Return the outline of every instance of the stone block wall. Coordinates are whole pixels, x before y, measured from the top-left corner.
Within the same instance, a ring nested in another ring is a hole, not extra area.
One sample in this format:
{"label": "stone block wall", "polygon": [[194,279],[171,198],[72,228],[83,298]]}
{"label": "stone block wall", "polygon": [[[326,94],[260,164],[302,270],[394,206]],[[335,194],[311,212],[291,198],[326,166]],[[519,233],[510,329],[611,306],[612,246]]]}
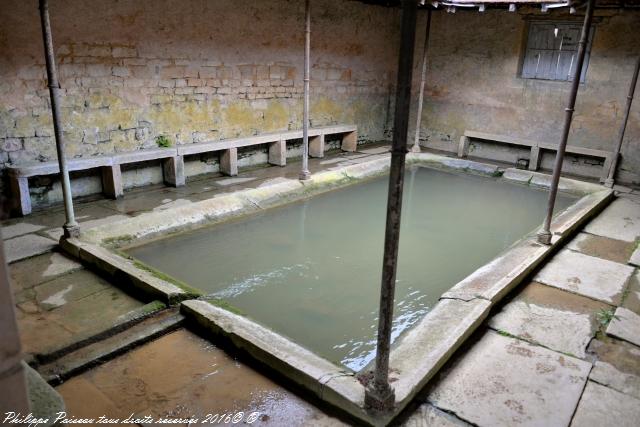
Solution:
{"label": "stone block wall", "polygon": [[[61,86],[63,125],[68,157],[85,157],[155,147],[158,135],[165,135],[175,145],[301,128],[304,37],[304,1],[295,0],[183,0],[87,2],[83,0],[52,0],[49,7]],[[311,126],[341,123],[357,123],[361,141],[381,140],[387,136],[390,86],[395,74],[398,10],[339,0],[313,0],[312,39]],[[0,10],[0,124],[0,166],[56,159],[37,0],[6,0]],[[36,206],[59,200],[57,179],[52,178],[49,186],[33,187]],[[78,195],[94,191],[99,184],[97,177],[76,183]],[[186,169],[194,174],[216,169],[210,160],[197,162]],[[141,183],[125,176],[127,188]],[[259,160],[246,159],[245,165]]]}
{"label": "stone block wall", "polygon": [[[539,8],[521,8],[515,13],[489,8],[484,12],[459,10],[454,14],[439,12],[433,14],[424,108],[421,130],[422,143],[428,147],[455,152],[460,137],[466,129],[555,143],[559,142],[570,86],[569,82],[522,79],[519,73],[528,22],[532,20],[576,20],[582,23],[583,16],[571,16],[565,8],[542,14]],[[580,86],[568,144],[591,148],[612,151],[616,142],[635,61],[640,53],[640,11],[632,9],[596,9],[595,31],[585,83]],[[618,178],[624,182],[640,184],[640,98],[638,89],[627,127]],[[565,171],[584,175],[599,176],[601,168],[589,163],[589,159],[581,157],[568,159]],[[517,155],[517,149],[508,149],[502,146],[480,148],[476,153],[484,152],[485,157],[512,162]],[[425,15],[419,16],[416,52],[422,53]],[[541,165],[545,168],[552,162],[546,153]],[[417,57],[415,73],[419,74]]]}
{"label": "stone block wall", "polygon": [[[166,135],[174,145],[301,128],[304,27],[304,1],[300,0],[195,0],[117,1],[51,0],[51,18],[62,87],[64,132],[70,157],[82,157],[154,147],[157,135]],[[515,14],[489,7],[485,13],[460,9],[454,15],[437,9],[433,15],[421,138],[424,146],[455,152],[460,135],[467,129],[557,143],[570,84],[565,82],[522,79],[519,72],[529,20],[582,20],[560,9],[542,15],[537,8],[520,7]],[[343,0],[314,0],[312,10],[311,122],[314,126],[337,123],[357,124],[361,142],[390,139],[399,37],[399,9]],[[0,156],[0,166],[55,159],[37,0],[5,0],[0,11]],[[613,150],[635,58],[640,52],[640,12],[635,10],[597,9],[595,34],[585,84],[581,84],[569,144],[604,150]],[[640,102],[636,100],[630,117],[622,153],[619,180],[640,184]],[[61,200],[56,177],[34,181],[32,196],[37,206]],[[157,163],[148,170],[128,169],[123,174],[125,188],[162,181]],[[185,164],[188,175],[218,171],[217,156],[193,156]],[[96,174],[80,174],[74,178],[74,192],[79,195],[100,191],[100,180]],[[600,166],[591,164],[588,158],[569,158],[567,172],[598,176]],[[474,150],[488,158],[512,162],[518,150],[488,146]],[[419,12],[414,80],[418,89],[420,55],[424,37],[425,11]],[[240,166],[265,162],[264,149],[241,152]],[[299,147],[292,143],[287,155],[299,156]],[[546,153],[541,166],[547,167],[552,160]]]}

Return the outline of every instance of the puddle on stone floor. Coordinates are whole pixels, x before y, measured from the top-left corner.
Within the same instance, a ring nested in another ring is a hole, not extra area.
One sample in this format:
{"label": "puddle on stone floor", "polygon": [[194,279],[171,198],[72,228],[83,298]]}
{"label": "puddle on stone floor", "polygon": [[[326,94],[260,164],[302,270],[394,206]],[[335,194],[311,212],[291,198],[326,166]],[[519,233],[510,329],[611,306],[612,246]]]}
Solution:
{"label": "puddle on stone floor", "polygon": [[158,339],[68,381],[57,388],[63,397],[69,414],[75,417],[95,418],[101,415],[123,419],[132,414],[141,417],[148,415],[152,417],[197,418],[202,421],[208,414],[236,413],[243,412],[246,419],[249,414],[257,412],[255,425],[335,425],[340,423],[259,373],[234,359],[208,341],[186,330],[182,329]]}

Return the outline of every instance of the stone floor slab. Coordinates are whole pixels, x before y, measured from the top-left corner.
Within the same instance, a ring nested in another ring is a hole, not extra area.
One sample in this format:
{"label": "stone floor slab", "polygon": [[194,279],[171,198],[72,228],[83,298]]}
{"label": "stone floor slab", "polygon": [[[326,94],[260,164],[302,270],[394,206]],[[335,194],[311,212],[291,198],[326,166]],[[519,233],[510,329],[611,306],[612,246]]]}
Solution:
{"label": "stone floor slab", "polygon": [[589,347],[589,352],[597,358],[589,378],[596,382],[640,399],[640,348],[626,342],[611,338],[605,336],[592,341]]}
{"label": "stone floor slab", "polygon": [[50,251],[57,246],[57,241],[55,240],[32,234],[28,234],[23,236],[17,237],[4,241],[4,245],[6,261],[9,263],[28,258]]}
{"label": "stone floor slab", "polygon": [[503,331],[531,342],[538,343],[548,348],[582,358],[586,357],[586,348],[598,329],[595,313],[603,309],[609,309],[608,305],[551,287],[535,283],[531,283],[498,313],[490,319],[489,326],[499,331]]}
{"label": "stone floor slab", "polygon": [[95,274],[83,269],[73,274],[66,275],[46,282],[33,288],[36,304],[43,310],[51,310],[55,308],[60,307],[70,302],[79,300],[95,293],[112,287],[109,283],[99,280],[95,280]]}
{"label": "stone floor slab", "polygon": [[226,187],[234,185],[241,184],[252,181],[256,179],[256,177],[238,177],[234,178],[229,178],[221,179],[216,181],[215,184],[219,186]]}
{"label": "stone floor slab", "polygon": [[597,217],[586,226],[585,231],[589,233],[624,241],[631,242],[635,242],[640,236],[640,205],[634,201],[627,198],[619,198],[612,203]]}
{"label": "stone floor slab", "polygon": [[380,147],[365,149],[358,149],[357,151],[358,153],[373,154],[377,154],[386,153],[390,151],[390,148],[387,146],[384,146]]}
{"label": "stone floor slab", "polygon": [[562,289],[614,305],[619,305],[627,282],[635,270],[629,266],[567,250],[562,250],[534,277],[534,281]]}
{"label": "stone floor slab", "polygon": [[7,225],[2,227],[2,237],[4,240],[13,238],[22,235],[32,233],[45,228],[43,225],[33,224],[26,222],[18,222],[13,224]]}
{"label": "stone floor slab", "polygon": [[129,194],[125,194],[124,197],[114,200],[103,201],[101,204],[125,215],[135,216],[145,212],[151,211],[155,209],[176,201],[177,200],[187,200],[190,202],[198,201],[193,196],[175,191],[171,188],[162,188],[144,192],[136,191]]}
{"label": "stone floor slab", "polygon": [[30,354],[49,354],[100,333],[111,328],[124,316],[141,307],[145,304],[130,296],[87,270],[79,270],[25,290],[16,294],[18,324],[24,351]]}
{"label": "stone floor slab", "polygon": [[401,426],[404,427],[470,427],[471,425],[427,403],[426,403],[419,406],[414,412]]}
{"label": "stone floor slab", "polygon": [[[51,206],[44,209],[38,209],[26,217],[14,218],[2,222],[2,228],[16,224],[23,223],[27,223],[41,226],[47,229],[54,227],[59,227],[65,223],[65,214],[64,207],[61,205]],[[77,221],[85,221],[102,218],[117,213],[110,209],[99,204],[103,200],[101,195],[96,195],[97,200],[86,201],[80,202],[74,201],[74,208],[75,216]]]}
{"label": "stone floor slab", "polygon": [[606,330],[606,334],[625,340],[640,347],[640,316],[632,311],[622,307],[617,307],[614,317],[609,324]]}
{"label": "stone floor slab", "polygon": [[[290,426],[313,425],[344,425],[336,419],[324,414],[317,409],[225,353],[209,342],[183,329],[160,338],[68,381],[57,388],[66,401],[69,413],[74,416],[95,417],[102,415],[117,417],[125,417],[133,413],[139,416],[148,415],[155,417],[166,416],[179,418],[196,417],[201,420],[208,414],[236,412],[241,411],[247,415],[253,412],[259,412],[257,425],[285,425]],[[101,404],[95,407],[87,404],[87,395],[94,395]]]}
{"label": "stone floor slab", "polygon": [[628,263],[634,266],[639,267],[640,267],[640,246],[637,246],[633,252],[631,256],[628,261]]}
{"label": "stone floor slab", "polygon": [[640,270],[638,270],[632,277],[629,283],[626,295],[621,306],[636,313],[640,315]]}
{"label": "stone floor slab", "polygon": [[571,423],[571,427],[587,427],[602,426],[633,427],[637,426],[640,418],[640,400],[637,399],[591,381],[589,381],[585,389],[573,419]]}
{"label": "stone floor slab", "polygon": [[[102,218],[83,221],[79,220],[78,223],[81,229],[86,229],[116,222],[124,220],[128,218],[128,217],[124,215],[110,215]],[[63,230],[62,227],[57,227],[55,228],[44,231],[44,235],[45,234],[52,239],[58,241],[63,234]]]}
{"label": "stone floor slab", "polygon": [[592,380],[600,384],[605,385],[620,392],[627,394],[640,400],[640,377],[638,376],[628,374],[617,370],[615,366],[605,362],[596,361],[589,377]]}
{"label": "stone floor slab", "polygon": [[36,285],[55,278],[56,277],[83,268],[80,263],[65,255],[57,252],[51,252],[24,260],[15,262],[9,266],[12,288],[17,292],[31,288]]}
{"label": "stone floor slab", "polygon": [[589,363],[516,339],[502,336],[494,332],[489,331],[441,375],[428,395],[428,401],[443,410],[455,413],[459,418],[479,426],[568,426],[579,399],[591,367]]}
{"label": "stone floor slab", "polygon": [[584,254],[616,262],[624,264],[628,262],[636,243],[613,239],[581,232],[567,244],[567,248]]}

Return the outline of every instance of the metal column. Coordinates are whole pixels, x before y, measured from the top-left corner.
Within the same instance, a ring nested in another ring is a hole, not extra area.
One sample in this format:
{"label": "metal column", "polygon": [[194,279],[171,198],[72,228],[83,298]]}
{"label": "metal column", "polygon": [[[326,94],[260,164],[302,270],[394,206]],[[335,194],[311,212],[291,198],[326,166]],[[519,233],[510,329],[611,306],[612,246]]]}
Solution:
{"label": "metal column", "polygon": [[421,120],[423,105],[424,91],[426,78],[427,62],[427,53],[429,40],[431,19],[431,10],[430,7],[427,11],[427,18],[423,51],[422,59],[421,80],[418,100],[418,104],[416,124],[414,144],[411,150],[413,152],[420,152],[419,139]]}
{"label": "metal column", "polygon": [[60,86],[58,81],[48,8],[48,0],[40,0],[39,4],[44,45],[45,49],[46,65],[48,84],[50,95],[52,115],[58,162],[62,187],[66,218],[66,222],[63,226],[64,233],[64,237],[77,237],[80,233],[79,227],[75,220],[70,182],[67,164],[64,152],[65,143],[61,125],[59,95]]}
{"label": "metal column", "polygon": [[305,180],[309,179],[311,175],[308,168],[308,161],[309,145],[308,138],[309,116],[309,92],[310,70],[310,29],[311,25],[310,10],[310,0],[305,0],[305,25],[304,78],[304,89],[303,112],[303,136],[302,159],[302,168],[299,177],[300,180]]}
{"label": "metal column", "polygon": [[387,411],[393,408],[395,401],[395,395],[388,378],[390,345],[392,325],[399,239],[405,162],[407,150],[408,122],[410,107],[413,58],[417,8],[417,0],[403,0],[402,7],[401,42],[400,46],[393,134],[387,208],[386,226],[380,300],[375,368],[374,377],[365,392],[365,406],[371,411]]}
{"label": "metal column", "polygon": [[608,176],[605,181],[605,185],[610,188],[614,187],[615,180],[614,180],[621,149],[628,120],[636,86],[640,69],[640,55],[636,61],[634,72],[627,97],[627,100],[623,120],[619,129],[618,138]]}
{"label": "metal column", "polygon": [[565,109],[565,120],[560,143],[557,149],[548,201],[547,210],[542,230],[538,234],[538,242],[545,244],[550,244],[552,235],[550,229],[562,166],[573,115],[576,99],[583,67],[592,20],[595,0],[588,0],[585,16],[578,48],[576,67],[574,71],[572,84],[567,107]]}

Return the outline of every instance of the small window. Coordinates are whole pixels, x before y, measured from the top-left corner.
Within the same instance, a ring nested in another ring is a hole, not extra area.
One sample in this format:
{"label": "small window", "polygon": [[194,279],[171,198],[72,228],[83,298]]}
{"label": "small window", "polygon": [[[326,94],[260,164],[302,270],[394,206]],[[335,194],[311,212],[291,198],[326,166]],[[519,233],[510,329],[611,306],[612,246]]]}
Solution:
{"label": "small window", "polygon": [[[575,70],[578,46],[582,27],[582,23],[554,22],[547,21],[543,22],[530,22],[529,27],[526,49],[522,66],[521,78],[563,81],[570,81]],[[592,27],[587,45],[587,50],[580,80],[584,82],[589,60],[589,55],[594,32]]]}

